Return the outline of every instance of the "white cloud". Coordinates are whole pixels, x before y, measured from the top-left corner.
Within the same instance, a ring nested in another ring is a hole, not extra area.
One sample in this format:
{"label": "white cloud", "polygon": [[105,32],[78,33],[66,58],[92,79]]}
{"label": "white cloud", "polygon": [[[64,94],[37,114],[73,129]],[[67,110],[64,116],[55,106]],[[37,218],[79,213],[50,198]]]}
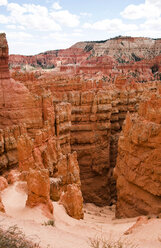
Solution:
{"label": "white cloud", "polygon": [[7,25],[7,27],[6,25],[7,29],[17,29],[17,26],[15,25]]}
{"label": "white cloud", "polygon": [[144,4],[134,5],[133,4],[129,5],[121,12],[121,16],[124,18],[131,20],[139,19],[144,18],[150,19],[154,18],[158,18],[160,16],[161,12],[161,1],[159,0],[146,0]]}
{"label": "white cloud", "polygon": [[145,21],[144,23],[140,25],[141,29],[147,31],[149,31],[149,33],[152,31],[159,32],[159,33],[161,37],[161,27],[160,29],[161,25],[161,18],[157,18],[159,19],[149,20]]}
{"label": "white cloud", "polygon": [[10,15],[8,19],[10,20],[10,24],[16,24],[28,29],[32,29],[40,31],[56,31],[61,30],[61,29],[60,25],[55,22],[52,17],[49,16],[48,10],[46,7],[38,5],[30,4],[23,4],[22,6],[18,4],[14,3],[10,3],[12,4],[8,4],[7,8],[10,13]]}
{"label": "white cloud", "polygon": [[154,5],[160,7],[161,7],[161,1],[159,0],[145,0],[145,3],[148,4]]}
{"label": "white cloud", "polygon": [[58,10],[62,9],[62,8],[58,2],[54,2],[52,6],[53,9]]}
{"label": "white cloud", "polygon": [[60,32],[62,33],[58,32],[53,33],[49,34],[50,39],[53,39],[58,42],[63,42],[61,41],[67,42],[71,42],[71,35],[70,35],[66,33]]}
{"label": "white cloud", "polygon": [[7,0],[0,0],[0,6],[6,6],[8,4]]}
{"label": "white cloud", "polygon": [[133,24],[124,24],[121,19],[103,19],[105,20],[98,21],[92,24],[90,23],[85,23],[83,26],[84,28],[98,30],[103,30],[101,31],[105,30],[109,32],[115,32],[119,31],[119,32],[131,30],[136,30],[137,28],[137,26]]}
{"label": "white cloud", "polygon": [[8,22],[8,18],[6,16],[2,15],[0,15],[0,24],[7,24]]}
{"label": "white cloud", "polygon": [[10,13],[11,11],[11,16],[21,15],[26,12],[25,8],[16,3],[11,3],[7,5],[7,9]]}
{"label": "white cloud", "polygon": [[13,40],[20,41],[24,41],[24,40],[33,38],[33,37],[30,33],[22,32],[9,32],[8,34],[7,32],[7,37]]}
{"label": "white cloud", "polygon": [[72,36],[78,37],[82,37],[83,35],[83,34],[78,32],[74,32],[73,31]]}
{"label": "white cloud", "polygon": [[160,16],[160,10],[157,6],[153,5],[145,4],[142,4],[138,5],[129,5],[128,8],[127,6],[123,12],[121,12],[122,17],[124,17],[124,18],[133,20],[137,19],[146,18],[156,18]]}
{"label": "white cloud", "polygon": [[25,7],[25,12],[26,12],[36,15],[41,16],[39,15],[43,16],[47,16],[48,14],[48,9],[45,7],[40,5],[30,4],[23,4],[24,9]]}
{"label": "white cloud", "polygon": [[161,0],[145,0],[145,2],[143,4],[135,5],[132,4],[126,7],[121,13],[122,17],[131,20],[135,20],[144,19],[142,23],[138,24],[138,29],[136,30],[129,31],[133,36],[137,36],[156,37],[156,38],[161,37],[161,28],[160,30],[161,24]]}
{"label": "white cloud", "polygon": [[83,12],[79,14],[82,16],[87,17],[91,17],[92,15],[92,13]]}
{"label": "white cloud", "polygon": [[[61,30],[61,26],[65,26],[73,28],[78,26],[80,22],[79,21],[79,16],[76,15],[71,13],[67,10],[61,10],[57,11],[49,10],[44,6],[32,4],[23,4],[21,5],[17,3],[9,3],[7,6],[7,11],[9,12],[9,16],[5,17],[6,16],[1,16],[0,19],[1,23],[8,23],[8,25],[15,25],[23,27],[26,29],[32,30],[43,31],[59,31]],[[61,8],[61,6],[57,3],[59,2],[55,2],[55,5],[52,6],[56,6],[57,10]]]}
{"label": "white cloud", "polygon": [[51,15],[53,19],[61,24],[62,24],[68,27],[75,27],[79,25],[79,17],[76,15],[72,14],[67,10],[64,10],[60,11],[53,11],[51,14]]}

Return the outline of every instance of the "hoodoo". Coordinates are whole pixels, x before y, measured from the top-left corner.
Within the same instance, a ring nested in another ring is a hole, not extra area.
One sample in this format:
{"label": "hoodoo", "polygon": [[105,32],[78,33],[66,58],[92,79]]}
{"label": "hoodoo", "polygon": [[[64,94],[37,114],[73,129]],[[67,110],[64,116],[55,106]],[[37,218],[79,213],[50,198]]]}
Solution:
{"label": "hoodoo", "polygon": [[[0,46],[0,64],[1,86],[0,91],[1,95],[0,122],[0,139],[1,143],[0,150],[0,170],[2,175],[5,171],[6,179],[9,171],[13,168],[19,170],[19,176],[16,180],[23,180],[27,182],[28,193],[27,206],[33,207],[41,205],[46,214],[52,213],[53,207],[50,199],[50,195],[53,200],[59,200],[62,193],[67,191],[67,186],[72,184],[77,185],[80,197],[80,202],[84,203],[83,200],[80,188],[79,170],[76,153],[71,154],[70,139],[71,111],[70,104],[66,103],[54,105],[50,91],[44,91],[39,95],[32,94],[25,85],[10,78],[8,66],[8,47],[5,34],[1,34]],[[79,212],[82,213],[78,216],[74,214],[75,219],[83,216],[82,208],[79,207]],[[60,146],[63,142],[64,151]]]}
{"label": "hoodoo", "polygon": [[[160,40],[139,38],[119,37],[101,42],[90,42],[78,43],[70,48],[59,51],[53,51],[29,57],[12,55],[8,57],[8,47],[5,34],[0,34],[0,211],[14,217],[16,212],[13,205],[9,207],[6,199],[10,198],[12,190],[23,198],[23,204],[17,207],[18,211],[25,214],[29,211],[40,211],[42,216],[48,219],[42,226],[55,225],[55,229],[49,230],[49,234],[60,235],[60,229],[74,227],[74,235],[77,236],[77,231],[86,225],[83,219],[85,215],[85,221],[89,221],[89,215],[93,211],[99,219],[99,224],[91,228],[94,236],[100,231],[109,229],[109,225],[100,228],[102,221],[109,221],[105,213],[109,213],[113,216],[120,218],[144,215],[154,215],[159,218],[161,211],[161,88],[160,80],[161,76],[161,68],[159,50],[161,46]],[[133,230],[144,223],[150,226],[148,219],[139,217],[135,225],[133,220],[122,229],[118,228],[117,232],[123,234],[131,234]],[[32,72],[22,66],[27,63]],[[44,69],[43,60],[49,70]],[[82,210],[84,202],[87,211]],[[9,72],[8,58],[11,68]],[[151,49],[150,56],[148,50]]]}

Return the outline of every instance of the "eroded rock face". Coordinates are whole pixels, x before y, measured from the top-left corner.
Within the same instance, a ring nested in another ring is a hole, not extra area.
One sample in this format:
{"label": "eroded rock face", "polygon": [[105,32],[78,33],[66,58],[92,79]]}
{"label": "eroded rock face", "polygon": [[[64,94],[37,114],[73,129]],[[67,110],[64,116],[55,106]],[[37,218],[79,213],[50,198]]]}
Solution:
{"label": "eroded rock face", "polygon": [[53,207],[52,203],[50,199],[50,186],[49,173],[47,169],[37,170],[35,170],[29,169],[29,172],[27,178],[28,194],[28,198],[26,204],[27,206],[32,207],[38,206],[42,204],[43,205],[44,205],[48,212],[49,211],[52,215],[53,211]]}
{"label": "eroded rock face", "polygon": [[[19,83],[9,79],[7,44],[3,38],[4,49],[0,67],[0,71],[2,75],[0,92],[1,96],[0,115],[0,129],[0,173],[19,165],[22,179],[26,181],[31,170],[35,171],[37,176],[35,180],[39,188],[41,177],[44,177],[42,171],[47,170],[50,177],[50,189],[43,199],[50,213],[49,194],[53,200],[58,200],[63,197],[62,193],[64,192],[64,204],[72,216],[76,216],[78,207],[79,219],[82,213],[79,204],[75,206],[69,201],[70,197],[74,200],[78,198],[80,203],[80,189],[79,166],[81,178],[83,196],[86,202],[93,202],[99,205],[112,204],[116,197],[115,181],[113,177],[113,171],[116,161],[118,140],[127,112],[136,113],[140,102],[147,100],[153,92],[156,96],[160,81],[144,84],[136,84],[136,82],[143,82],[144,78],[154,80],[154,74],[159,75],[160,69],[160,60],[157,52],[160,47],[160,41],[148,40],[148,45],[156,43],[157,51],[153,50],[153,55],[148,64],[145,59],[141,61],[126,63],[117,61],[123,59],[127,62],[135,49],[135,39],[118,39],[103,44],[107,50],[111,48],[112,57],[107,55],[101,57],[102,49],[98,43],[94,44],[95,48],[88,47],[73,48],[59,52],[60,57],[55,53],[50,52],[46,54],[48,61],[54,56],[52,63],[58,62],[57,68],[61,74],[68,74],[73,77],[56,77],[46,73],[38,79],[25,73],[20,76]],[[139,111],[139,117],[127,117],[124,133],[123,138],[126,142],[121,142],[122,134],[119,143],[119,158],[120,164],[116,167],[118,193],[117,216],[134,216],[140,213],[150,213],[150,202],[155,212],[159,212],[160,196],[157,195],[160,189],[159,182],[159,175],[157,141],[152,137],[157,137],[160,123],[160,116],[158,100],[143,104]],[[33,205],[41,203],[42,191],[37,191],[37,201],[31,196],[29,201],[31,205],[33,200]],[[149,59],[148,52],[141,39],[141,52],[138,56]],[[138,164],[157,162],[154,172],[148,167],[144,166],[137,169]],[[89,75],[90,80],[74,77],[73,74],[83,75],[84,73]],[[138,209],[133,208],[135,191],[138,191],[137,197]],[[122,58],[118,57],[118,48],[124,50],[122,42],[125,48],[125,53]],[[93,51],[97,51],[99,56],[92,56]],[[132,52],[126,48],[132,43]],[[154,63],[158,62],[156,68],[150,69]],[[42,53],[40,62],[45,61]],[[125,168],[124,158],[129,167]],[[140,204],[143,197],[144,207]],[[153,162],[151,161],[150,150],[152,153]],[[126,205],[129,210],[124,213]],[[97,80],[90,79],[95,75]],[[68,63],[73,63],[72,68]],[[148,181],[148,189],[145,181]],[[142,160],[138,157],[143,155]],[[108,74],[103,77],[104,72]],[[34,58],[29,58],[32,62]],[[10,127],[5,129],[6,125]],[[123,159],[120,158],[123,153]],[[22,125],[19,123],[27,123]]]}
{"label": "eroded rock face", "polygon": [[[108,87],[102,86],[102,88],[97,89],[95,85],[89,82],[84,82],[84,89],[82,81],[75,81],[75,89],[73,80],[65,82],[62,79],[59,84],[58,80],[56,81],[57,85],[53,83],[51,87],[56,102],[63,101],[70,102],[72,111],[71,118],[71,138],[70,142],[72,151],[76,151],[78,155],[78,160],[80,168],[81,185],[83,196],[86,202],[93,202],[98,205],[111,204],[116,197],[115,182],[112,175],[116,163],[118,138],[125,118],[128,111],[131,113],[137,112],[138,104],[144,99],[148,98],[151,93],[157,91],[158,86],[152,83],[146,86],[142,85],[130,85],[126,82],[125,77],[121,78],[118,78],[116,84]],[[89,89],[86,87],[92,87]]]}
{"label": "eroded rock face", "polygon": [[[113,177],[113,169],[116,163],[118,139],[128,110],[131,113],[137,112],[139,103],[148,98],[152,94],[156,92],[160,83],[154,82],[143,84],[137,84],[133,82],[130,83],[125,76],[116,77],[114,84],[108,84],[102,81],[86,81],[79,78],[57,78],[44,79],[32,82],[22,81],[32,93],[41,95],[40,87],[51,91],[53,96],[54,108],[52,111],[55,111],[55,133],[60,143],[61,151],[65,155],[76,150],[80,169],[81,187],[85,202],[93,202],[98,205],[114,204],[116,197],[115,181]],[[53,200],[59,199],[61,190],[64,190],[65,184],[65,179],[67,164],[67,157],[62,156],[58,163],[60,168],[63,166],[59,175],[63,175],[63,179],[61,182],[60,178],[52,180],[51,187],[51,196]],[[55,178],[61,176],[53,176]]]}
{"label": "eroded rock face", "polygon": [[61,195],[60,202],[65,208],[68,214],[72,217],[76,219],[83,219],[84,214],[83,211],[83,199],[82,194],[80,188],[77,184],[69,184],[67,187],[67,191]]}
{"label": "eroded rock face", "polygon": [[160,79],[161,71],[160,53],[161,47],[161,43],[160,39],[154,39],[139,37],[118,37],[102,41],[90,42],[78,42],[70,48],[62,50],[50,51],[33,56],[10,55],[10,66],[14,67],[21,66],[26,67],[26,65],[41,68],[52,68],[57,75],[78,75],[84,78],[89,78],[102,79],[108,82],[114,81],[116,76],[122,74],[133,78],[134,81],[139,82],[147,82],[156,79]]}
{"label": "eroded rock face", "polygon": [[140,106],[138,114],[131,115],[127,115],[123,130],[119,140],[117,163],[116,165],[115,174],[117,177],[117,191],[118,197],[116,215],[118,217],[131,217],[140,215],[155,214],[159,214],[161,211],[161,177],[160,179],[161,168],[161,99],[159,94],[158,98],[154,97],[149,101],[144,102]]}
{"label": "eroded rock face", "polygon": [[[50,189],[51,182],[60,181],[60,187],[57,193],[57,199],[58,201],[62,192],[66,192],[68,184],[74,184],[80,186],[79,168],[77,160],[77,156],[76,152],[71,154],[70,139],[71,117],[71,103],[61,103],[54,105],[53,102],[53,97],[50,90],[40,88],[39,95],[32,94],[26,86],[21,83],[10,80],[10,77],[8,67],[8,47],[5,35],[3,33],[0,37],[0,75],[2,74],[0,81],[1,85],[0,90],[1,100],[0,111],[0,173],[5,173],[9,183],[12,183],[16,180],[22,180],[27,181],[28,191],[28,197],[26,205],[30,207],[41,206],[45,214],[51,217],[53,212],[53,206],[50,199],[50,194],[54,199],[55,196]],[[8,170],[13,167],[19,167],[19,171],[21,174],[16,177],[13,170],[8,173]],[[5,187],[4,180],[0,179],[0,190]],[[3,210],[3,204],[0,204],[1,210]]]}
{"label": "eroded rock face", "polygon": [[1,194],[0,197],[0,212],[1,212],[5,213],[5,209],[1,198]]}
{"label": "eroded rock face", "polygon": [[[18,154],[19,162],[19,168],[28,184],[29,192],[27,203],[27,206],[36,206],[42,204],[44,204],[46,211],[51,212],[51,205],[50,198],[55,201],[59,201],[62,192],[66,192],[69,184],[71,185],[76,184],[80,189],[80,183],[79,168],[77,160],[77,156],[76,152],[70,153],[65,155],[62,152],[60,144],[58,137],[53,135],[51,126],[44,126],[44,129],[39,130],[35,135],[35,139],[34,141],[27,135],[21,135],[17,143]],[[44,176],[44,172],[45,168],[49,175]],[[43,185],[43,181],[45,184],[45,180],[47,185]],[[36,177],[34,179],[34,172]],[[72,198],[71,201],[75,201]]]}
{"label": "eroded rock face", "polygon": [[7,178],[5,178],[1,176],[0,177],[0,212],[1,212],[5,213],[5,209],[1,198],[1,192],[8,187],[8,183],[6,179]]}
{"label": "eroded rock face", "polygon": [[10,77],[8,65],[8,57],[9,59],[8,52],[8,45],[6,40],[6,36],[5,33],[1,33],[0,36],[0,80],[5,79],[11,78]]}
{"label": "eroded rock face", "polygon": [[42,125],[41,113],[40,104],[40,100],[31,95],[29,91],[22,83],[16,82],[12,79],[10,79],[8,64],[8,46],[5,34],[0,34],[0,128],[4,128],[8,126],[16,125],[25,122],[28,127],[32,128],[41,127]]}
{"label": "eroded rock face", "polygon": [[7,178],[5,178],[1,176],[0,177],[0,192],[4,190],[4,189],[8,187],[8,183],[6,179]]}

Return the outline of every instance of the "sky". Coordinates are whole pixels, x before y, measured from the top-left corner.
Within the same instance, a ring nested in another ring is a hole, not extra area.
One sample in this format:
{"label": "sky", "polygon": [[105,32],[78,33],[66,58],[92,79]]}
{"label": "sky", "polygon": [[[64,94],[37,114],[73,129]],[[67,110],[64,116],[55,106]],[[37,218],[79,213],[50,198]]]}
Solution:
{"label": "sky", "polygon": [[17,0],[0,0],[0,32],[6,32],[10,54],[16,54],[31,55],[50,50],[67,48],[79,41],[89,41],[104,40],[115,37],[119,35],[133,36],[138,37],[138,36],[156,38],[161,38],[161,0],[37,0],[33,1]]}

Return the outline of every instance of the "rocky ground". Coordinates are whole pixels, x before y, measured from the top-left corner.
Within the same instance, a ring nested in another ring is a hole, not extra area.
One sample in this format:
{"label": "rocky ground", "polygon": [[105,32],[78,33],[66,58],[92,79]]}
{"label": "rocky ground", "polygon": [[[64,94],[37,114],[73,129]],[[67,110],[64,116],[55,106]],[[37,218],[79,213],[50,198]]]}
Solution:
{"label": "rocky ground", "polygon": [[6,211],[6,214],[0,213],[0,226],[5,229],[16,224],[28,238],[34,242],[39,243],[41,247],[45,248],[49,247],[54,248],[91,248],[91,241],[104,239],[108,241],[121,239],[123,243],[128,244],[124,247],[130,248],[134,245],[139,248],[153,248],[151,247],[160,248],[161,246],[161,219],[153,218],[146,219],[142,218],[141,222],[135,228],[135,225],[127,235],[124,233],[136,223],[137,218],[121,219],[115,219],[115,206],[109,207],[98,207],[93,204],[84,204],[84,220],[75,220],[67,215],[63,206],[53,201],[54,209],[54,226],[45,224],[48,220],[41,212],[39,208],[32,209],[25,207],[25,203],[27,196],[17,183],[3,191],[2,198]]}

